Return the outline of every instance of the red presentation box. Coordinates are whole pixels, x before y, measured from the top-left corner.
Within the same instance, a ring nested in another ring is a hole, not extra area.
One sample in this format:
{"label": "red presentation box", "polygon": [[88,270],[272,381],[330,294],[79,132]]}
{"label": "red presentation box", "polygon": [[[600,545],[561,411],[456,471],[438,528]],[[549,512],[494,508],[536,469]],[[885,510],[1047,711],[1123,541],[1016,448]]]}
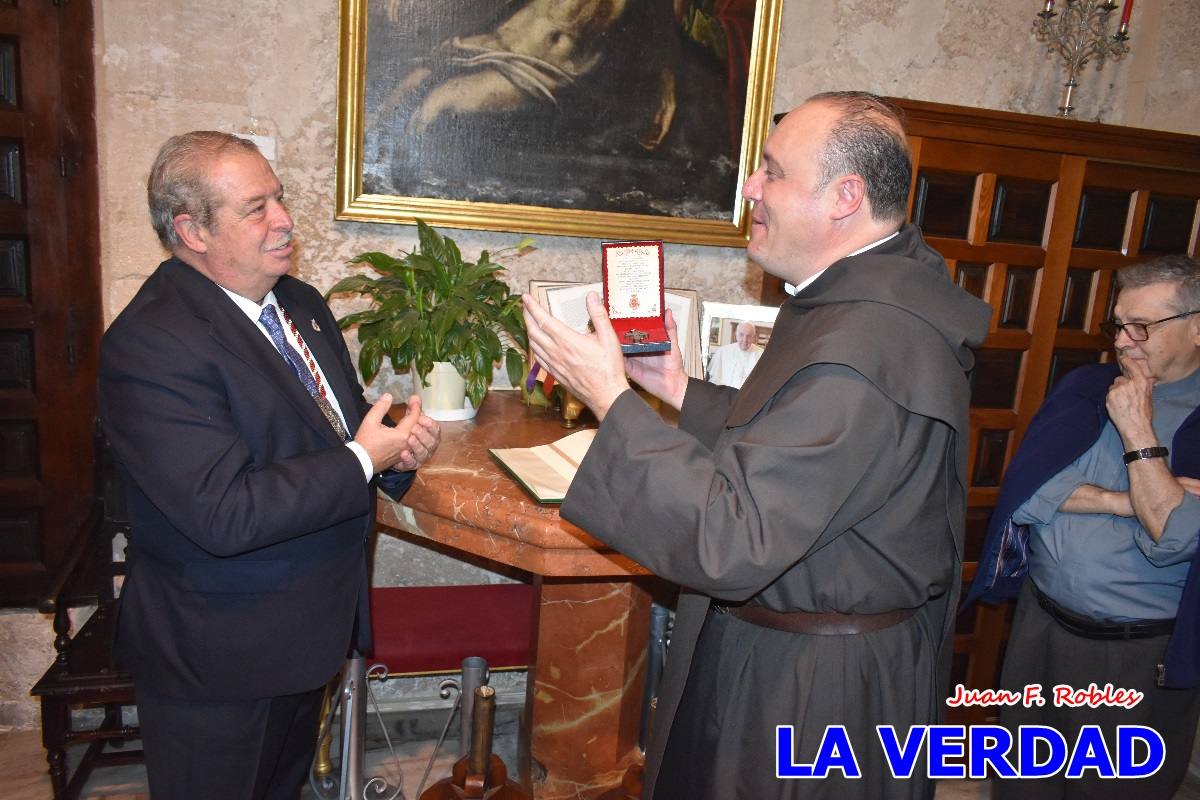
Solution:
{"label": "red presentation box", "polygon": [[621,241],[601,243],[604,299],[607,311],[625,354],[657,353],[670,351],[672,345],[665,328],[664,275],[663,243],[659,241]]}

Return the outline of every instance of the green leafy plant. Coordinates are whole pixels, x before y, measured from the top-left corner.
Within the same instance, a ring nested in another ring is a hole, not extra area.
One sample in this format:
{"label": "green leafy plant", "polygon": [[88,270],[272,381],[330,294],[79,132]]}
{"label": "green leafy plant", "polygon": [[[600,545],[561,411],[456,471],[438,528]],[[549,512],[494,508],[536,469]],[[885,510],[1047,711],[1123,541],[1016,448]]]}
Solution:
{"label": "green leafy plant", "polygon": [[[359,369],[368,384],[378,372],[385,356],[397,372],[407,371],[411,364],[424,384],[435,361],[450,361],[467,383],[467,397],[478,408],[492,379],[494,364],[503,357],[510,382],[516,386],[523,374],[528,343],[520,300],[498,276],[505,269],[485,250],[474,263],[464,260],[455,242],[417,219],[419,243],[415,251],[396,257],[380,252],[363,252],[348,263],[370,265],[380,276],[356,275],[340,279],[325,296],[352,292],[370,298],[372,306],[337,320],[343,330],[356,325],[360,344]],[[533,243],[527,238],[515,247],[496,252],[496,256],[526,248]],[[500,333],[508,334],[509,343],[502,342]]]}

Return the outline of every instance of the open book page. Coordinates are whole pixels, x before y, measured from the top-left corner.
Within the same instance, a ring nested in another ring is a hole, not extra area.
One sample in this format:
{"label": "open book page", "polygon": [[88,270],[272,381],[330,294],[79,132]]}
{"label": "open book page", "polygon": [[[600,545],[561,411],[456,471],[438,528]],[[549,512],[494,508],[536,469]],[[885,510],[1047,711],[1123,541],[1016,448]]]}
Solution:
{"label": "open book page", "polygon": [[587,429],[569,435],[550,444],[524,448],[490,449],[490,453],[537,501],[545,503],[561,502],[565,496],[572,480],[596,433],[595,429]]}
{"label": "open book page", "polygon": [[590,319],[586,305],[586,297],[589,292],[602,293],[602,284],[598,282],[593,284],[578,284],[546,288],[547,308],[553,316],[579,332],[587,332]]}
{"label": "open book page", "polygon": [[699,329],[697,315],[697,292],[690,290],[684,291],[668,289],[665,292],[665,304],[672,312],[676,322],[678,333],[678,340],[676,344],[679,348],[684,368],[688,375],[703,380],[703,370],[699,355]]}
{"label": "open book page", "polygon": [[[586,306],[586,298],[589,291],[602,292],[602,286],[600,282],[590,284],[536,280],[530,282],[530,294],[554,316],[576,331],[587,332],[589,319]],[[699,335],[699,299],[697,291],[665,288],[665,301],[667,308],[671,309],[675,317],[679,333],[678,344],[686,373],[690,376],[703,380],[704,374]]]}

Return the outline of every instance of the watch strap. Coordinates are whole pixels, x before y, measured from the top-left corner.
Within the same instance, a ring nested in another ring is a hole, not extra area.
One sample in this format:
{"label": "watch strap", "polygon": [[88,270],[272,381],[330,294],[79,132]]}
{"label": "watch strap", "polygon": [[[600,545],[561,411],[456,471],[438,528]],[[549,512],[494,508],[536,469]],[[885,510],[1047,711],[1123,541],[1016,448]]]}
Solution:
{"label": "watch strap", "polygon": [[1168,447],[1160,446],[1143,448],[1126,452],[1123,457],[1125,465],[1138,460],[1156,458],[1166,458],[1169,454]]}

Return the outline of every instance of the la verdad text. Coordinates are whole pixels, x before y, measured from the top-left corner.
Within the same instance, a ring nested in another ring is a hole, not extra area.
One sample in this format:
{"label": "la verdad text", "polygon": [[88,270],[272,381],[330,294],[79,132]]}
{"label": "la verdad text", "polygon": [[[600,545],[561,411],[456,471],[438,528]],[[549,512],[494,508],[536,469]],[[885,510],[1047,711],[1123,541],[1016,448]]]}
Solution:
{"label": "la verdad text", "polygon": [[960,778],[1045,778],[1064,772],[1067,779],[1093,774],[1102,778],[1146,778],[1160,770],[1166,758],[1163,737],[1151,726],[1129,725],[1117,727],[1115,752],[1110,750],[1098,725],[1084,725],[1073,742],[1052,726],[1036,725],[1020,726],[1016,736],[1000,725],[912,725],[903,736],[891,725],[875,725],[876,737],[870,741],[852,742],[844,725],[828,725],[811,763],[799,763],[794,756],[794,725],[776,726],[776,777],[783,779],[822,779],[836,774],[855,780],[863,777],[857,756],[857,748],[880,747],[893,778],[910,779],[921,766],[925,776],[935,779]]}

